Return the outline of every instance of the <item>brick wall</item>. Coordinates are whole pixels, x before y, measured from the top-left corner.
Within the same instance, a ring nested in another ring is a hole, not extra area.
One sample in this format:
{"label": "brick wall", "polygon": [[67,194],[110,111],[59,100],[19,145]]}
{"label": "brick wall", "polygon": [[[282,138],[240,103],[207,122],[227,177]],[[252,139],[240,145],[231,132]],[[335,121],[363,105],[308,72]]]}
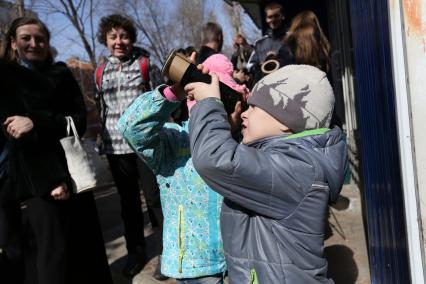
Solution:
{"label": "brick wall", "polygon": [[84,137],[94,138],[100,129],[100,121],[99,116],[97,112],[96,107],[94,100],[95,87],[94,80],[94,68],[90,63],[86,62],[80,60],[75,58],[70,58],[66,63],[68,67],[69,67],[80,86],[83,93],[87,111],[87,130]]}

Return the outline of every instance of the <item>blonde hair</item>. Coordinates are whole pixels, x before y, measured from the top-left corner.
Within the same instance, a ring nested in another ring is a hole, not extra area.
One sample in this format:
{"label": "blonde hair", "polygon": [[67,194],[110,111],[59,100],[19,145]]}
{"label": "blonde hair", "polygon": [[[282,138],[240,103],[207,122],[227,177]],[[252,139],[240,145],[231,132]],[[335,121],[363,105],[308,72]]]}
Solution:
{"label": "blonde hair", "polygon": [[317,17],[312,11],[303,11],[296,16],[292,21],[289,31],[284,39],[284,43],[289,47],[294,57],[296,64],[304,64],[314,66],[326,72],[330,70],[330,52],[331,48],[328,40],[322,30]]}

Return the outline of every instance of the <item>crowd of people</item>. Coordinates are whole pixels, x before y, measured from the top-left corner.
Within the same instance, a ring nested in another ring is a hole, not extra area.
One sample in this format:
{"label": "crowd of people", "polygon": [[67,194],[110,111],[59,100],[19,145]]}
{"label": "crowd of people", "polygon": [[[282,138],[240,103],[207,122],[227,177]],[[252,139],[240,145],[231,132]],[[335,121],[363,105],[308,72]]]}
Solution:
{"label": "crowd of people", "polygon": [[[185,85],[162,78],[153,83],[154,71],[147,52],[136,46],[137,30],[131,19],[115,14],[103,17],[99,23],[98,40],[109,50],[109,56],[98,65],[93,76],[96,87],[95,97],[101,122],[96,148],[99,154],[106,156],[119,196],[127,254],[122,274],[130,278],[139,273],[147,262],[144,232],[144,215],[141,207],[140,188],[146,200],[149,221],[162,237],[158,243],[161,253],[154,276],[157,280],[176,279],[177,283],[224,283],[226,278],[232,283],[334,283],[327,275],[327,262],[323,253],[328,204],[336,200],[342,187],[347,160],[346,145],[341,129],[333,124],[334,94],[327,74],[330,69],[330,46],[315,14],[310,11],[300,12],[287,27],[283,7],[276,2],[265,6],[265,19],[270,31],[251,46],[241,33],[234,37],[234,53],[230,59],[222,53],[223,31],[219,24],[209,22],[203,26],[201,47],[189,46],[178,50],[203,73],[211,75],[211,83],[193,82]],[[72,117],[81,137],[86,130],[86,111],[82,94],[76,81],[64,63],[54,61],[50,45],[50,34],[45,24],[36,18],[22,17],[12,21],[6,36],[6,47],[0,59],[2,94],[0,98],[0,237],[1,259],[0,276],[12,283],[112,283],[93,192],[73,193],[73,184],[60,140],[67,136],[67,116]],[[224,84],[239,96],[238,102],[229,109],[221,93],[219,84]]]}

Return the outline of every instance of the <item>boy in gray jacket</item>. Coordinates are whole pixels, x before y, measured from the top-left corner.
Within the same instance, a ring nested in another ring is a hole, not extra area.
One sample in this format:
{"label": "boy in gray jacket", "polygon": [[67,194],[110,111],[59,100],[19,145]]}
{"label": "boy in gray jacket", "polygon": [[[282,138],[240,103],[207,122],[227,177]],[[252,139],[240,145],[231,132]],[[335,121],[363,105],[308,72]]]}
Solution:
{"label": "boy in gray jacket", "polygon": [[249,109],[241,115],[243,140],[240,145],[232,139],[229,122],[220,97],[217,79],[214,75],[211,84],[193,83],[186,86],[187,94],[199,101],[192,110],[192,118],[189,125],[192,157],[195,168],[210,187],[225,197],[221,215],[221,230],[229,273],[230,283],[334,283],[327,276],[327,262],[323,254],[325,225],[327,221],[328,204],[337,198],[342,187],[347,160],[346,146],[340,128],[328,129],[334,105],[334,95],[325,73],[315,67],[304,65],[288,65],[263,78],[254,88],[248,100]]}

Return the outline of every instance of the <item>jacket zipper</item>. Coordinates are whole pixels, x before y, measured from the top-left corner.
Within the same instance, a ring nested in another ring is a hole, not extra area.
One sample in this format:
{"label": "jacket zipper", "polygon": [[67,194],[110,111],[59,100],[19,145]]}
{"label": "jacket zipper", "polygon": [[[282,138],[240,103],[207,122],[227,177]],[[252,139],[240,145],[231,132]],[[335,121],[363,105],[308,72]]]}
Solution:
{"label": "jacket zipper", "polygon": [[122,65],[123,64],[119,63],[118,71],[117,75],[118,74],[117,86],[118,94],[121,92],[121,77],[122,69]]}
{"label": "jacket zipper", "polygon": [[250,270],[251,276],[250,284],[259,284],[256,272],[254,268],[253,268]]}
{"label": "jacket zipper", "polygon": [[[117,99],[121,94],[121,79],[122,67],[123,67],[121,63],[119,63],[118,77],[117,84]],[[123,113],[122,106],[121,102],[120,104],[118,99],[117,101],[119,108],[120,115],[124,114]]]}
{"label": "jacket zipper", "polygon": [[184,232],[183,213],[183,205],[179,205],[178,208],[178,234],[179,258],[179,263],[178,272],[181,273],[182,273],[182,266],[183,258],[185,250],[184,243]]}

